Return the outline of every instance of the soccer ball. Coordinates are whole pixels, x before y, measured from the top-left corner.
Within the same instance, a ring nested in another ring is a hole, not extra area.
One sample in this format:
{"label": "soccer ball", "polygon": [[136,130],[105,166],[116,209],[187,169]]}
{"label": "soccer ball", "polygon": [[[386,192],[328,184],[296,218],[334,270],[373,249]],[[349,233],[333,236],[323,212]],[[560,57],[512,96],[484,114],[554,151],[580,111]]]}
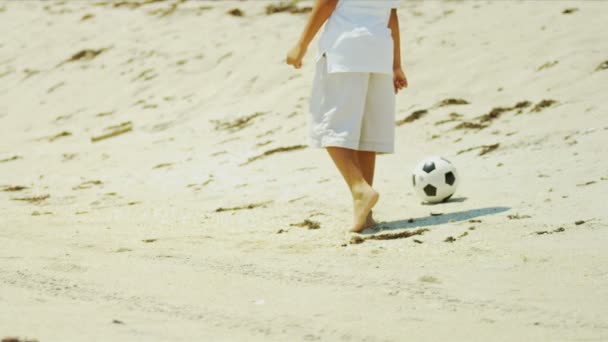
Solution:
{"label": "soccer ball", "polygon": [[432,203],[436,203],[446,201],[453,195],[458,185],[459,179],[456,169],[452,163],[443,157],[437,156],[432,156],[424,159],[414,168],[412,178],[413,187],[418,196],[424,201]]}

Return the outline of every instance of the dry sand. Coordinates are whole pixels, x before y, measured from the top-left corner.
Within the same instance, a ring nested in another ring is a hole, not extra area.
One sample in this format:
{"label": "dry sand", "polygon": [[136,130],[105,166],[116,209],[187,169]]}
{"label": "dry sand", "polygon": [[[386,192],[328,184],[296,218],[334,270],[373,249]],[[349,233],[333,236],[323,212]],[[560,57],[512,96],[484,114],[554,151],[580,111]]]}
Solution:
{"label": "dry sand", "polygon": [[[607,1],[404,1],[400,10],[404,63],[411,87],[398,95],[397,154],[379,157],[376,186],[382,195],[375,214],[383,223],[381,231],[366,232],[363,237],[397,233],[397,239],[352,241],[347,229],[351,214],[346,187],[323,150],[305,149],[308,96],[311,82],[313,47],[300,72],[283,65],[284,55],[301,31],[307,14],[264,13],[269,1],[106,2],[80,1],[0,1],[0,336],[45,341],[240,341],[244,340],[413,341],[608,341],[608,114],[605,107],[608,79]],[[454,161],[463,179],[453,201],[439,205],[422,205],[411,190],[410,171],[419,160],[434,153]]]}

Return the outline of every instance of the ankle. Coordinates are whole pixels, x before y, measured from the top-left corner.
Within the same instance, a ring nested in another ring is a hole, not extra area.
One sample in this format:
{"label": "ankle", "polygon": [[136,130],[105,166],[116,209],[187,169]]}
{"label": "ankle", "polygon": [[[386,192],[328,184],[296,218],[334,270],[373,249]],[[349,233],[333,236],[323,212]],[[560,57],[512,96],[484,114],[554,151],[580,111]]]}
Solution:
{"label": "ankle", "polygon": [[357,199],[367,194],[371,191],[375,191],[369,184],[363,181],[359,183],[355,184],[351,187],[351,193],[354,199]]}

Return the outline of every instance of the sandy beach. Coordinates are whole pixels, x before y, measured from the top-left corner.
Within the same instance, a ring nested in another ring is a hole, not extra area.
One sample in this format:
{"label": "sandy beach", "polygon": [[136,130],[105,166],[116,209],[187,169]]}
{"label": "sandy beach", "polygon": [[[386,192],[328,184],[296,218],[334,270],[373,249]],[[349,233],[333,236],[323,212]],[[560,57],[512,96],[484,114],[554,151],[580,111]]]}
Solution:
{"label": "sandy beach", "polygon": [[[608,78],[607,1],[402,1],[400,11],[403,64],[411,86],[397,96],[397,153],[378,157],[375,188],[382,194],[374,212],[381,225],[357,235],[347,232],[351,217],[350,194],[324,150],[307,148],[308,101],[314,68],[315,42],[299,71],[286,66],[283,59],[305,25],[311,0],[280,8],[279,1],[32,1],[0,0],[0,205],[0,339],[16,341],[608,341]],[[443,155],[455,164],[462,179],[452,200],[438,205],[423,204],[412,189],[411,170],[428,155]]]}

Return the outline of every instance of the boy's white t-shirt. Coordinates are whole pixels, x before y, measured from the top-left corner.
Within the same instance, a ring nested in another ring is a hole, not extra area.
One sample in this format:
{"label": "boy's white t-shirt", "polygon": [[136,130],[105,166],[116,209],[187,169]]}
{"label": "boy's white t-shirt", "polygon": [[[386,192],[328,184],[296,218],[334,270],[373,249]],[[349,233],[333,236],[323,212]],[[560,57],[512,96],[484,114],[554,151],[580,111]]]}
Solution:
{"label": "boy's white t-shirt", "polygon": [[328,20],[319,42],[319,58],[325,54],[327,61],[327,73],[346,72],[368,72],[392,74],[393,58],[393,52],[394,46],[391,31],[387,26],[392,8],[397,8],[398,0],[338,0],[336,8]]}

